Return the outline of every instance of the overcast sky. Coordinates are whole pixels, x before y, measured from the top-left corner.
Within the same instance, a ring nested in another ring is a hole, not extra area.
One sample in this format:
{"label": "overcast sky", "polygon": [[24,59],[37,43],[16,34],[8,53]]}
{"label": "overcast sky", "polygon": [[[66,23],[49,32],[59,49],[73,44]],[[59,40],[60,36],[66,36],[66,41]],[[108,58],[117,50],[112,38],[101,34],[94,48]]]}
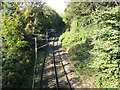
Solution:
{"label": "overcast sky", "polygon": [[47,3],[45,4],[48,5],[59,13],[63,13],[66,7],[66,3],[64,2],[67,0],[41,0]]}

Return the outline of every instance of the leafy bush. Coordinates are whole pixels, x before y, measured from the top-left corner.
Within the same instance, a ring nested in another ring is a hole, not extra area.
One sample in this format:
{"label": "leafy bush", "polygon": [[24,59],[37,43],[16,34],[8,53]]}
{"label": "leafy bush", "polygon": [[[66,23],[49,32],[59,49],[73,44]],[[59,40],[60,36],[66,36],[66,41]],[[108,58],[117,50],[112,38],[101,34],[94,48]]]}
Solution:
{"label": "leafy bush", "polygon": [[[119,49],[120,44],[119,43],[119,36],[120,22],[119,17],[120,15],[119,10],[119,6],[116,5],[118,4],[112,3],[107,3],[109,2],[103,3],[81,3],[83,2],[77,3],[71,2],[68,6],[65,12],[66,13],[66,17],[64,16],[66,19],[66,24],[68,24],[69,28],[68,26],[69,31],[67,31],[61,35],[60,39],[62,43],[63,48],[67,48],[71,59],[74,65],[79,72],[80,72],[81,76],[84,76],[88,78],[91,77],[94,79],[94,85],[91,87],[104,88],[118,88],[119,86],[119,73],[120,55],[119,57],[120,52],[118,51]],[[74,12],[72,16],[72,18],[69,11]],[[83,78],[84,80],[87,78]],[[73,19],[76,18],[77,16],[77,19]],[[81,7],[84,6],[83,8]]]}
{"label": "leafy bush", "polygon": [[[58,14],[48,6],[42,4],[42,2],[36,3],[35,2],[30,4],[26,3],[25,2],[23,6],[19,6],[23,4],[22,2],[20,3],[10,2],[12,3],[3,3],[2,8],[3,6],[3,12],[2,29],[2,37],[3,43],[2,54],[3,52],[2,59],[2,63],[3,61],[2,67],[3,71],[2,75],[3,79],[2,81],[3,85],[3,88],[31,88],[32,85],[33,70],[35,57],[34,49],[35,48],[34,41],[34,37],[36,36],[39,38],[38,43],[38,47],[44,44],[45,42],[42,40],[41,39],[45,37],[45,34],[46,28],[59,28],[62,22],[62,20]],[[28,83],[31,84],[31,87],[30,85],[29,86],[27,81],[31,81]],[[30,80],[27,79],[31,78],[30,79]]]}

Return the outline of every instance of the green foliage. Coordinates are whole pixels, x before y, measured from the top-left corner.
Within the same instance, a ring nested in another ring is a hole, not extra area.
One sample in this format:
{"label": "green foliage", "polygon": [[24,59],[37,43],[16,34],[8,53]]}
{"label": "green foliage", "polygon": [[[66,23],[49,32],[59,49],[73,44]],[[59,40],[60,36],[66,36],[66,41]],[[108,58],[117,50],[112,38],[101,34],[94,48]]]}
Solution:
{"label": "green foliage", "polygon": [[[2,38],[3,42],[2,46],[2,63],[3,61],[2,67],[3,71],[2,73],[3,81],[2,79],[3,87],[4,88],[31,88],[32,84],[33,74],[33,69],[35,57],[34,52],[34,37],[36,36],[39,38],[38,43],[38,47],[44,44],[45,42],[40,39],[45,38],[45,32],[46,28],[59,28],[59,27],[61,24],[62,20],[58,14],[53,10],[47,6],[42,3],[43,2],[35,3],[35,2],[30,4],[26,3],[18,3],[12,2],[10,3],[4,3],[2,4],[3,14],[3,18],[1,28],[2,26]],[[29,82],[29,84],[25,84]],[[24,4],[23,6],[21,5]]]}
{"label": "green foliage", "polygon": [[[93,77],[94,81],[94,85],[91,87],[104,88],[118,88],[119,86],[119,70],[120,58],[119,45],[120,47],[119,39],[120,19],[120,15],[119,11],[120,7],[118,6],[120,3],[105,2],[101,3],[91,3],[83,2],[77,3],[71,2],[66,9],[64,18],[67,25],[68,26],[66,32],[61,35],[60,40],[62,43],[63,48],[67,49],[70,55],[72,61],[75,66],[82,76],[88,77]],[[83,78],[84,80],[86,79],[84,78]]]}
{"label": "green foliage", "polygon": [[[6,39],[6,42],[9,48],[10,47],[15,48],[12,50],[14,50],[21,47],[25,47],[25,46],[27,43],[27,41],[24,41],[24,38],[23,33],[20,32],[20,30],[18,30],[18,26],[20,19],[19,17],[14,18],[10,17],[8,18],[4,18],[4,21],[2,22],[4,22],[2,26],[2,29],[4,29],[2,33],[3,33],[4,38]],[[8,27],[9,25],[9,29]]]}

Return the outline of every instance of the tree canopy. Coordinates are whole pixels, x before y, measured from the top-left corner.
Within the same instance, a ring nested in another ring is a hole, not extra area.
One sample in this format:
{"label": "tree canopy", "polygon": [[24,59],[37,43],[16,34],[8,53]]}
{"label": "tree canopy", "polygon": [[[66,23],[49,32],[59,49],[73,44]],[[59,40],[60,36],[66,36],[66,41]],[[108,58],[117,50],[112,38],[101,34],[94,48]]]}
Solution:
{"label": "tree canopy", "polygon": [[[24,3],[20,2],[3,2],[2,5],[3,15],[2,26],[1,24],[2,30],[2,38],[3,42],[2,53],[3,53],[2,58],[2,63],[3,61],[2,67],[3,71],[2,73],[3,79],[2,84],[3,82],[3,88],[23,88],[28,86],[25,86],[27,78],[30,77],[33,73],[34,62],[35,58],[34,48],[34,42],[35,44],[34,37],[40,36],[39,37],[39,42],[38,46],[42,45],[46,42],[42,41],[42,39],[45,35],[45,30],[48,28],[59,28],[59,27],[61,24],[62,20],[60,16],[52,9],[48,6],[47,6],[42,2],[28,2]],[[31,88],[30,85],[29,88]]]}

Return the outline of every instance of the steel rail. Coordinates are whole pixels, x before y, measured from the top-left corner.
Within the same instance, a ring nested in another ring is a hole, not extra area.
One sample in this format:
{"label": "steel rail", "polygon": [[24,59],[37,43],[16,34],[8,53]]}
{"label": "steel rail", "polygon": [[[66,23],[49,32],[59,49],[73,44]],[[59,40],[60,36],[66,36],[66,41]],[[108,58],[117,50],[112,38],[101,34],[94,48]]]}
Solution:
{"label": "steel rail", "polygon": [[[52,45],[53,43],[52,50],[53,60],[54,68],[53,66],[54,70],[54,73],[56,85],[56,90],[59,90],[60,86],[59,88],[59,82],[58,78],[56,65],[55,54],[55,49],[54,44],[57,39],[58,41],[58,37],[55,35],[54,34]],[[38,85],[38,88],[41,89],[42,89],[43,84],[42,86],[43,79],[43,75],[45,66],[45,64],[47,53],[48,43],[46,49],[46,50],[43,62],[42,63],[42,68],[41,72],[40,81]],[[62,58],[60,54],[60,50],[58,48],[58,53],[60,60],[60,62],[64,71],[68,84],[70,88],[70,90],[72,90],[72,89],[69,78],[68,79],[67,73],[64,66]],[[58,42],[57,40],[57,44],[58,46]]]}
{"label": "steel rail", "polygon": [[[72,89],[69,79],[67,75],[67,73],[64,66],[63,61],[60,54],[60,51],[58,49],[58,54],[60,58],[60,61],[62,65],[62,67],[64,71],[68,84],[70,88],[70,90],[72,90]],[[57,45],[58,45],[58,41],[57,41]],[[59,40],[58,39],[56,36],[57,40]]]}
{"label": "steel rail", "polygon": [[56,65],[55,61],[54,48],[54,44],[55,38],[54,36],[53,45],[53,55],[54,67],[54,72],[56,83],[56,89],[59,90],[59,85],[57,73]]}
{"label": "steel rail", "polygon": [[43,76],[45,64],[47,54],[48,46],[48,30],[46,28],[46,44],[38,48],[38,49],[42,48],[46,46],[45,50],[45,54],[44,59],[42,64],[42,68],[41,73],[40,82],[38,84],[38,88],[42,89]]}
{"label": "steel rail", "polygon": [[38,84],[38,88],[40,88],[41,90],[43,81],[43,76],[45,64],[47,53],[47,46],[46,48],[43,61],[42,64],[42,68],[41,72],[40,81]]}

